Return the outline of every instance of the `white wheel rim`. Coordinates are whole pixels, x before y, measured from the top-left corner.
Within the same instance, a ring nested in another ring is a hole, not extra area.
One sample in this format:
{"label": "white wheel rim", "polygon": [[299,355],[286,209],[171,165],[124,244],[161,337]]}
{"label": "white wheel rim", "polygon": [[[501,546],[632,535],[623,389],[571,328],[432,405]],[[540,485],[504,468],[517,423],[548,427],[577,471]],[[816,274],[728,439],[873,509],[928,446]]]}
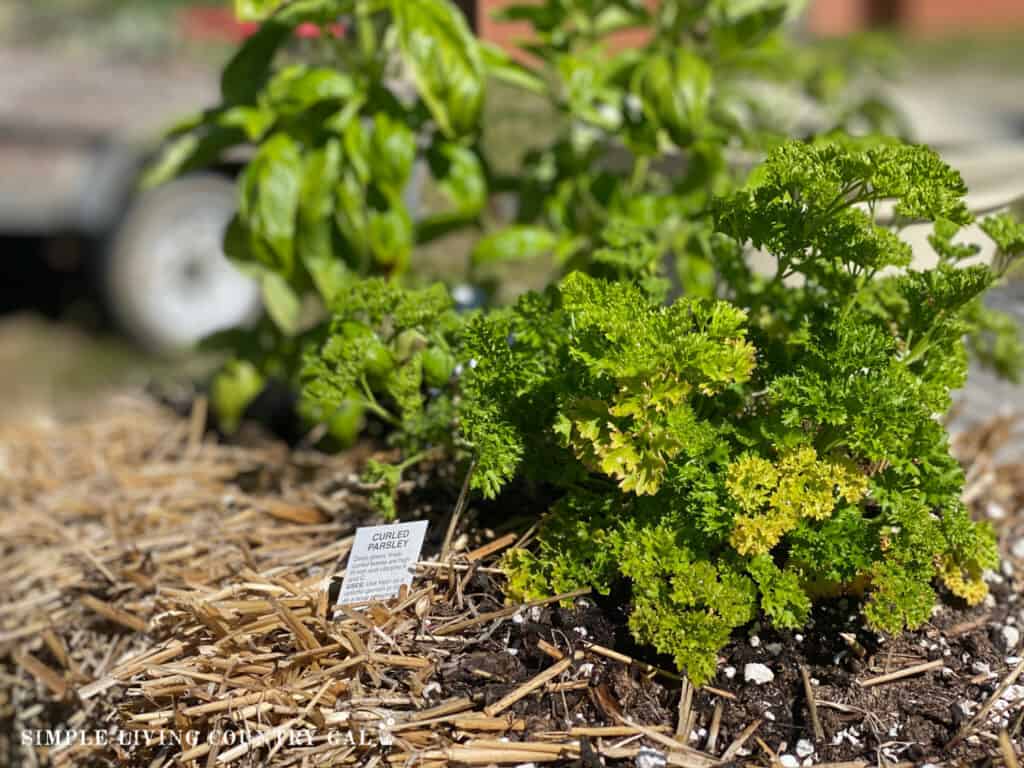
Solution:
{"label": "white wheel rim", "polygon": [[223,233],[232,212],[223,205],[200,205],[203,196],[197,196],[157,232],[133,271],[136,277],[133,287],[148,332],[163,346],[188,346],[217,331],[241,324],[255,317],[260,305],[259,289],[254,281],[238,272],[224,256],[222,248]]}

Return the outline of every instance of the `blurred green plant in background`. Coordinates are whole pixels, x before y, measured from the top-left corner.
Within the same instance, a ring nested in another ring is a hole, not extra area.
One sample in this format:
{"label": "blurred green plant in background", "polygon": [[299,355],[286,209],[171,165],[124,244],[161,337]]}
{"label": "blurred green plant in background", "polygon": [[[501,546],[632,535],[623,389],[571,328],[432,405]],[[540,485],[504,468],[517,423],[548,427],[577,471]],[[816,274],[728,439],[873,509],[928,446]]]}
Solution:
{"label": "blurred green plant in background", "polygon": [[[693,295],[711,296],[716,289],[709,264],[710,198],[736,186],[759,155],[788,136],[844,128],[879,131],[897,125],[897,115],[879,99],[847,85],[887,65],[886,59],[865,47],[796,44],[785,30],[801,3],[666,2],[655,11],[635,2],[559,2],[509,7],[504,15],[530,24],[527,65],[519,64],[502,51],[473,37],[457,7],[442,0],[409,3],[362,0],[299,0],[289,3],[238,2],[240,17],[261,20],[261,27],[224,68],[220,106],[179,124],[159,164],[149,174],[151,184],[214,162],[233,145],[252,145],[256,148],[240,179],[240,210],[225,239],[230,259],[260,281],[269,318],[245,345],[237,332],[221,338],[259,372],[297,385],[299,349],[325,331],[323,310],[349,280],[378,273],[398,279],[407,274],[415,249],[453,243],[470,251],[461,273],[445,275],[450,282],[468,279],[486,283],[504,263],[555,264],[558,274],[578,269],[611,276],[641,272]],[[509,104],[520,98],[544,105],[546,144],[522,149],[491,143],[486,102],[488,90],[500,81]],[[615,34],[640,28],[650,39],[641,47],[615,48]],[[639,249],[626,259],[600,247],[610,237]],[[314,39],[296,41],[292,32],[304,24],[323,31]],[[796,125],[788,116],[794,103],[808,105],[808,119]],[[491,200],[512,211],[511,219],[494,212]]]}

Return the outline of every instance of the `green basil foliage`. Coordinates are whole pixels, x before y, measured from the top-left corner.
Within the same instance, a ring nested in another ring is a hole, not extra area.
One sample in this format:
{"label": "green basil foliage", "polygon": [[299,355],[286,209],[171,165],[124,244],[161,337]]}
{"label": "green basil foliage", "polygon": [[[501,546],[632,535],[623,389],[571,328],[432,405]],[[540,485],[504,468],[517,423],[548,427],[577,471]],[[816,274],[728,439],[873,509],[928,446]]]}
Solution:
{"label": "green basil foliage", "polygon": [[[486,55],[456,7],[444,0],[297,0],[288,3],[239,1],[235,7],[241,17],[261,20],[259,31],[245,42],[223,70],[220,105],[180,124],[145,180],[152,185],[199,167],[223,161],[232,148],[247,155],[239,180],[239,209],[225,237],[225,252],[238,267],[260,281],[267,317],[255,332],[232,331],[210,340],[246,363],[227,366],[217,387],[226,405],[225,426],[230,427],[255,391],[252,378],[275,377],[299,386],[303,352],[328,332],[329,307],[358,279],[378,275],[395,279],[407,272],[413,248],[461,227],[476,227],[487,197],[488,179],[478,144],[488,62],[508,76],[525,76],[517,65],[493,51]],[[417,221],[412,204],[427,174],[442,193],[448,205]],[[305,416],[345,427],[330,430],[345,441],[354,437],[353,418],[306,407]],[[319,38],[299,41],[292,33],[301,24],[322,30]],[[357,397],[344,413],[361,413],[367,405]],[[348,26],[348,35],[335,36],[338,23]],[[247,386],[232,385],[244,370]]]}
{"label": "green basil foliage", "polygon": [[[407,273],[413,249],[456,231],[486,229],[466,261],[470,277],[497,263],[556,255],[562,273],[581,268],[601,277],[643,273],[666,288],[681,283],[691,295],[711,295],[709,252],[711,194],[733,188],[749,164],[742,153],[767,149],[791,132],[836,127],[852,122],[879,128],[893,116],[879,100],[845,98],[846,73],[866,71],[881,59],[844,48],[834,52],[790,45],[781,27],[799,3],[668,1],[651,12],[645,4],[615,0],[557,0],[507,8],[505,14],[531,28],[527,66],[473,37],[457,8],[447,0],[236,0],[237,15],[262,24],[223,69],[220,105],[180,123],[147,177],[149,185],[244,154],[247,161],[239,179],[239,211],[224,240],[228,257],[261,283],[267,317],[255,334],[228,333],[210,341],[241,358],[260,374],[299,385],[302,351],[326,332],[326,308],[351,281],[377,274],[397,280]],[[510,150],[482,145],[485,90],[491,80],[548,101],[557,126],[551,145],[525,154],[517,173],[496,176],[487,155]],[[817,107],[815,125],[789,126],[770,105],[781,88]],[[493,191],[512,192],[517,200],[515,221],[494,223],[483,211]],[[618,237],[639,237],[629,259],[600,246]],[[647,37],[645,47],[617,46],[614,35],[625,31]],[[429,214],[414,203],[424,188],[436,190]],[[318,38],[298,41],[292,33],[300,26],[321,30]],[[605,231],[608,220],[622,220],[618,236]]]}
{"label": "green basil foliage", "polygon": [[[219,158],[228,147],[245,144],[256,147],[240,178],[240,208],[227,238],[228,256],[263,281],[268,310],[281,330],[294,333],[300,323],[301,296],[311,288],[323,301],[330,301],[351,275],[398,274],[407,268],[412,247],[423,240],[403,195],[412,183],[418,157],[430,156],[428,167],[452,199],[451,214],[464,224],[473,222],[484,204],[486,180],[476,145],[484,93],[484,56],[457,8],[442,0],[426,0],[414,3],[361,0],[297,0],[271,12],[224,69],[221,105],[182,125],[148,179],[152,184]],[[290,32],[300,24],[317,24],[325,33],[296,56]],[[340,16],[352,20],[355,33],[336,40],[327,32]],[[252,15],[268,4],[241,3],[240,12]],[[406,72],[416,87],[408,90],[396,73]]]}
{"label": "green basil foliage", "polygon": [[[902,131],[898,115],[869,88],[873,78],[888,70],[890,57],[866,44],[794,44],[785,28],[804,3],[788,0],[758,0],[740,3],[723,0],[672,0],[655,4],[617,0],[546,0],[505,8],[503,17],[526,24],[531,31],[526,50],[537,60],[545,82],[555,84],[543,91],[557,119],[557,132],[550,145],[529,151],[511,185],[518,193],[517,223],[531,235],[529,243],[501,249],[511,234],[501,231],[480,243],[473,257],[489,262],[502,250],[517,260],[538,252],[553,253],[563,272],[602,269],[592,262],[609,220],[622,218],[646,228],[664,257],[666,277],[689,295],[713,296],[715,291],[710,248],[712,197],[738,185],[759,155],[789,137],[849,128],[864,131]],[[644,41],[642,46],[623,46],[623,33]],[[804,122],[794,122],[791,113],[805,114]]]}

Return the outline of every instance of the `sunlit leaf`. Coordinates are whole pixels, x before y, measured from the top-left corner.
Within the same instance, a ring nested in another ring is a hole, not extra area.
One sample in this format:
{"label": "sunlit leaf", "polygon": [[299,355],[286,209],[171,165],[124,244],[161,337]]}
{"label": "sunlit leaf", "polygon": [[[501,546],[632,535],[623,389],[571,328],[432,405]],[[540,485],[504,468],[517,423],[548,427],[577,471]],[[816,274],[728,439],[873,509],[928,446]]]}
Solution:
{"label": "sunlit leaf", "polygon": [[475,130],[483,106],[484,64],[478,44],[461,13],[455,5],[441,0],[393,0],[392,6],[400,47],[425,103],[442,131],[452,138]]}
{"label": "sunlit leaf", "polygon": [[549,230],[533,226],[512,226],[489,235],[478,242],[472,253],[472,263],[479,265],[502,262],[531,260],[551,251],[558,244],[557,236]]}

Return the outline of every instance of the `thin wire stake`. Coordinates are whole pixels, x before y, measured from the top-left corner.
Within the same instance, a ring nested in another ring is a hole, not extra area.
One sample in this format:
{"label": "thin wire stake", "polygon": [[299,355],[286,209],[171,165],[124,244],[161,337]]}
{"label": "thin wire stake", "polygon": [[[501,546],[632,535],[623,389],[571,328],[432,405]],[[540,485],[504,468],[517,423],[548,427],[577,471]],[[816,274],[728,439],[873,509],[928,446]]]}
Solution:
{"label": "thin wire stake", "polygon": [[477,457],[474,456],[465,476],[458,500],[452,514],[442,547],[441,556],[442,561],[447,558],[457,526],[463,512],[468,499],[470,484],[471,479],[477,465]]}

